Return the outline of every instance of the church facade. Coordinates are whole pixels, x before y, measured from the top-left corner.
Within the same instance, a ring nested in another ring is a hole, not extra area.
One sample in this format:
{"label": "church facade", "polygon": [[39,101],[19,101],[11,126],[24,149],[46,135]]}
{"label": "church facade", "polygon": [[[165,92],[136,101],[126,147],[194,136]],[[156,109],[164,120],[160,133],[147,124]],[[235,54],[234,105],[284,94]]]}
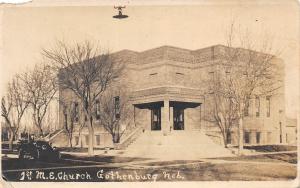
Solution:
{"label": "church facade", "polygon": [[[209,94],[205,90],[207,79],[222,62],[222,55],[226,47],[221,45],[217,45],[197,50],[191,50],[168,46],[164,46],[140,52],[124,50],[111,54],[116,61],[121,61],[126,66],[120,79],[129,89],[128,93],[133,114],[130,121],[132,126],[141,128],[145,131],[157,132],[167,136],[173,132],[188,131],[202,131],[213,140],[219,144],[223,143],[222,137],[220,131],[215,122],[210,120],[208,111],[211,99]],[[288,140],[286,132],[284,92],[284,86],[280,91],[271,96],[264,96],[254,97],[250,99],[249,107],[244,119],[244,141],[245,145],[252,145],[275,144],[285,143]],[[101,126],[101,122],[95,116],[95,147],[108,147],[113,145],[111,135]],[[80,133],[75,131],[72,142],[75,147],[81,146],[86,147],[88,139],[87,128],[83,127]],[[238,133],[237,129],[233,128],[229,136],[228,143],[235,145],[237,144]],[[60,98],[72,98],[70,92],[60,90]],[[52,141],[66,146],[67,141],[62,141],[63,134]],[[281,59],[276,59],[278,65],[283,67],[283,63]],[[60,112],[60,126],[63,127],[63,117]],[[74,100],[78,109],[78,103]],[[283,80],[284,74],[281,75]]]}

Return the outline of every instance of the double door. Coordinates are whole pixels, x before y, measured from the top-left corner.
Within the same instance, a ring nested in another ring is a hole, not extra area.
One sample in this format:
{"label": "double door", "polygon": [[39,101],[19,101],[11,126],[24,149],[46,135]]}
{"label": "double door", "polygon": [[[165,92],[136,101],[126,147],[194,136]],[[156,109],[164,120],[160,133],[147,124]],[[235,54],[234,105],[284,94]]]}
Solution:
{"label": "double door", "polygon": [[182,108],[174,107],[173,110],[173,124],[174,130],[184,130],[184,109]]}
{"label": "double door", "polygon": [[[173,129],[176,130],[184,130],[184,109],[182,108],[174,107],[173,110]],[[152,109],[151,110],[151,130],[155,131],[156,130],[161,130],[161,108],[154,108]]]}

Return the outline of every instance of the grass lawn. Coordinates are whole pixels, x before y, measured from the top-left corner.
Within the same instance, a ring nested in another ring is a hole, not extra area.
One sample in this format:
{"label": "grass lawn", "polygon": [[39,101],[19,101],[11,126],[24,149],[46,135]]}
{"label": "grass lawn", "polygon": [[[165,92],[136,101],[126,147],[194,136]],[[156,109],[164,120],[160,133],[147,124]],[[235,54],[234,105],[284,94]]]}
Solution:
{"label": "grass lawn", "polygon": [[295,164],[297,164],[297,153],[281,153],[279,154],[266,154],[262,155],[246,156],[229,157],[217,158],[218,159],[233,161],[250,161],[267,162],[285,162]]}
{"label": "grass lawn", "polygon": [[[105,166],[101,167],[97,167],[92,164],[82,162],[63,160],[58,163],[46,163],[35,161],[29,161],[25,163],[21,163],[16,159],[2,159],[3,164],[2,169],[42,168],[45,167],[55,167],[59,166],[63,169],[49,170],[44,170],[47,174],[51,171],[58,172],[62,171],[72,173],[83,172],[87,172],[93,176],[92,181],[129,181],[122,179],[111,179],[99,180],[96,175],[99,170],[103,169],[105,174],[114,173],[118,172],[120,175],[137,174],[141,176],[157,174],[156,181],[227,181],[231,180],[244,181],[289,180],[296,178],[297,172],[296,165],[291,165],[296,163],[296,153],[290,153],[288,154],[271,154],[255,156],[250,156],[230,157],[218,159],[205,160],[174,160],[151,162],[147,163],[147,159],[141,158],[136,158],[112,156],[106,156],[102,155],[90,157],[69,155],[64,157],[71,159],[77,159],[81,160],[102,162]],[[6,172],[5,175],[9,180],[17,180],[20,172]],[[109,164],[118,163],[125,163],[125,166],[121,165],[118,167],[110,167],[105,165],[105,163]],[[68,168],[74,166],[79,166],[81,165],[89,165],[86,167]],[[154,180],[143,180],[131,180],[130,181],[152,181]],[[254,163],[247,163],[247,161],[252,162],[262,162],[258,164]],[[127,162],[135,162],[135,164],[129,163],[131,164],[126,165]],[[239,161],[244,161],[244,163],[239,163]],[[180,178],[176,178],[179,173]],[[274,162],[272,163],[263,163],[265,162]],[[175,166],[170,166],[174,164],[178,164]],[[223,159],[227,162],[222,162]]]}
{"label": "grass lawn", "polygon": [[244,146],[245,149],[249,149],[254,150],[258,152],[272,152],[289,151],[295,151],[297,150],[297,146],[287,145],[258,145],[254,146]]}

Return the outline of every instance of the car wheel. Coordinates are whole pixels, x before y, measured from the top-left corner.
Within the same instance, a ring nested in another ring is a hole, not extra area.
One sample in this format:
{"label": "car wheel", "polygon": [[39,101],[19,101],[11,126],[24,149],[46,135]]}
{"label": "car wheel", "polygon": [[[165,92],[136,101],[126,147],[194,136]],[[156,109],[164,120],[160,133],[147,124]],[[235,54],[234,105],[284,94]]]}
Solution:
{"label": "car wheel", "polygon": [[60,152],[57,152],[56,155],[56,159],[55,157],[56,161],[59,161],[61,159],[61,155]]}
{"label": "car wheel", "polygon": [[36,160],[40,160],[41,156],[40,157],[40,152],[37,148],[34,158]]}
{"label": "car wheel", "polygon": [[20,160],[24,160],[25,159],[24,156],[24,152],[21,148],[19,151],[18,157]]}

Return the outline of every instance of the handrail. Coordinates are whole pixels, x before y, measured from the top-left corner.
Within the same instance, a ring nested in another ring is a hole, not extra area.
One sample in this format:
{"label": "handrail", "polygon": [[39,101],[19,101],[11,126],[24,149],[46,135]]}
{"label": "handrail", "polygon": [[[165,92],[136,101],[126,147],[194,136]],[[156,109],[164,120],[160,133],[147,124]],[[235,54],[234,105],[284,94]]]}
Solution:
{"label": "handrail", "polygon": [[142,127],[137,127],[135,130],[126,137],[123,139],[121,139],[121,142],[117,144],[116,145],[116,149],[122,149],[126,147],[136,139],[138,135],[138,133],[141,133],[142,131]]}
{"label": "handrail", "polygon": [[219,135],[215,135],[207,133],[205,133],[205,135],[214,137],[221,138],[221,136]]}
{"label": "handrail", "polygon": [[[207,133],[205,133],[206,136],[211,137],[212,141],[216,143],[218,142],[218,144],[222,143],[223,141],[223,140],[222,136],[218,135],[211,134]],[[213,139],[215,139],[219,140],[217,141]]]}
{"label": "handrail", "polygon": [[49,139],[50,142],[54,137],[55,137],[60,134],[60,133],[64,131],[62,128],[61,130],[60,130],[56,133],[47,139]]}

